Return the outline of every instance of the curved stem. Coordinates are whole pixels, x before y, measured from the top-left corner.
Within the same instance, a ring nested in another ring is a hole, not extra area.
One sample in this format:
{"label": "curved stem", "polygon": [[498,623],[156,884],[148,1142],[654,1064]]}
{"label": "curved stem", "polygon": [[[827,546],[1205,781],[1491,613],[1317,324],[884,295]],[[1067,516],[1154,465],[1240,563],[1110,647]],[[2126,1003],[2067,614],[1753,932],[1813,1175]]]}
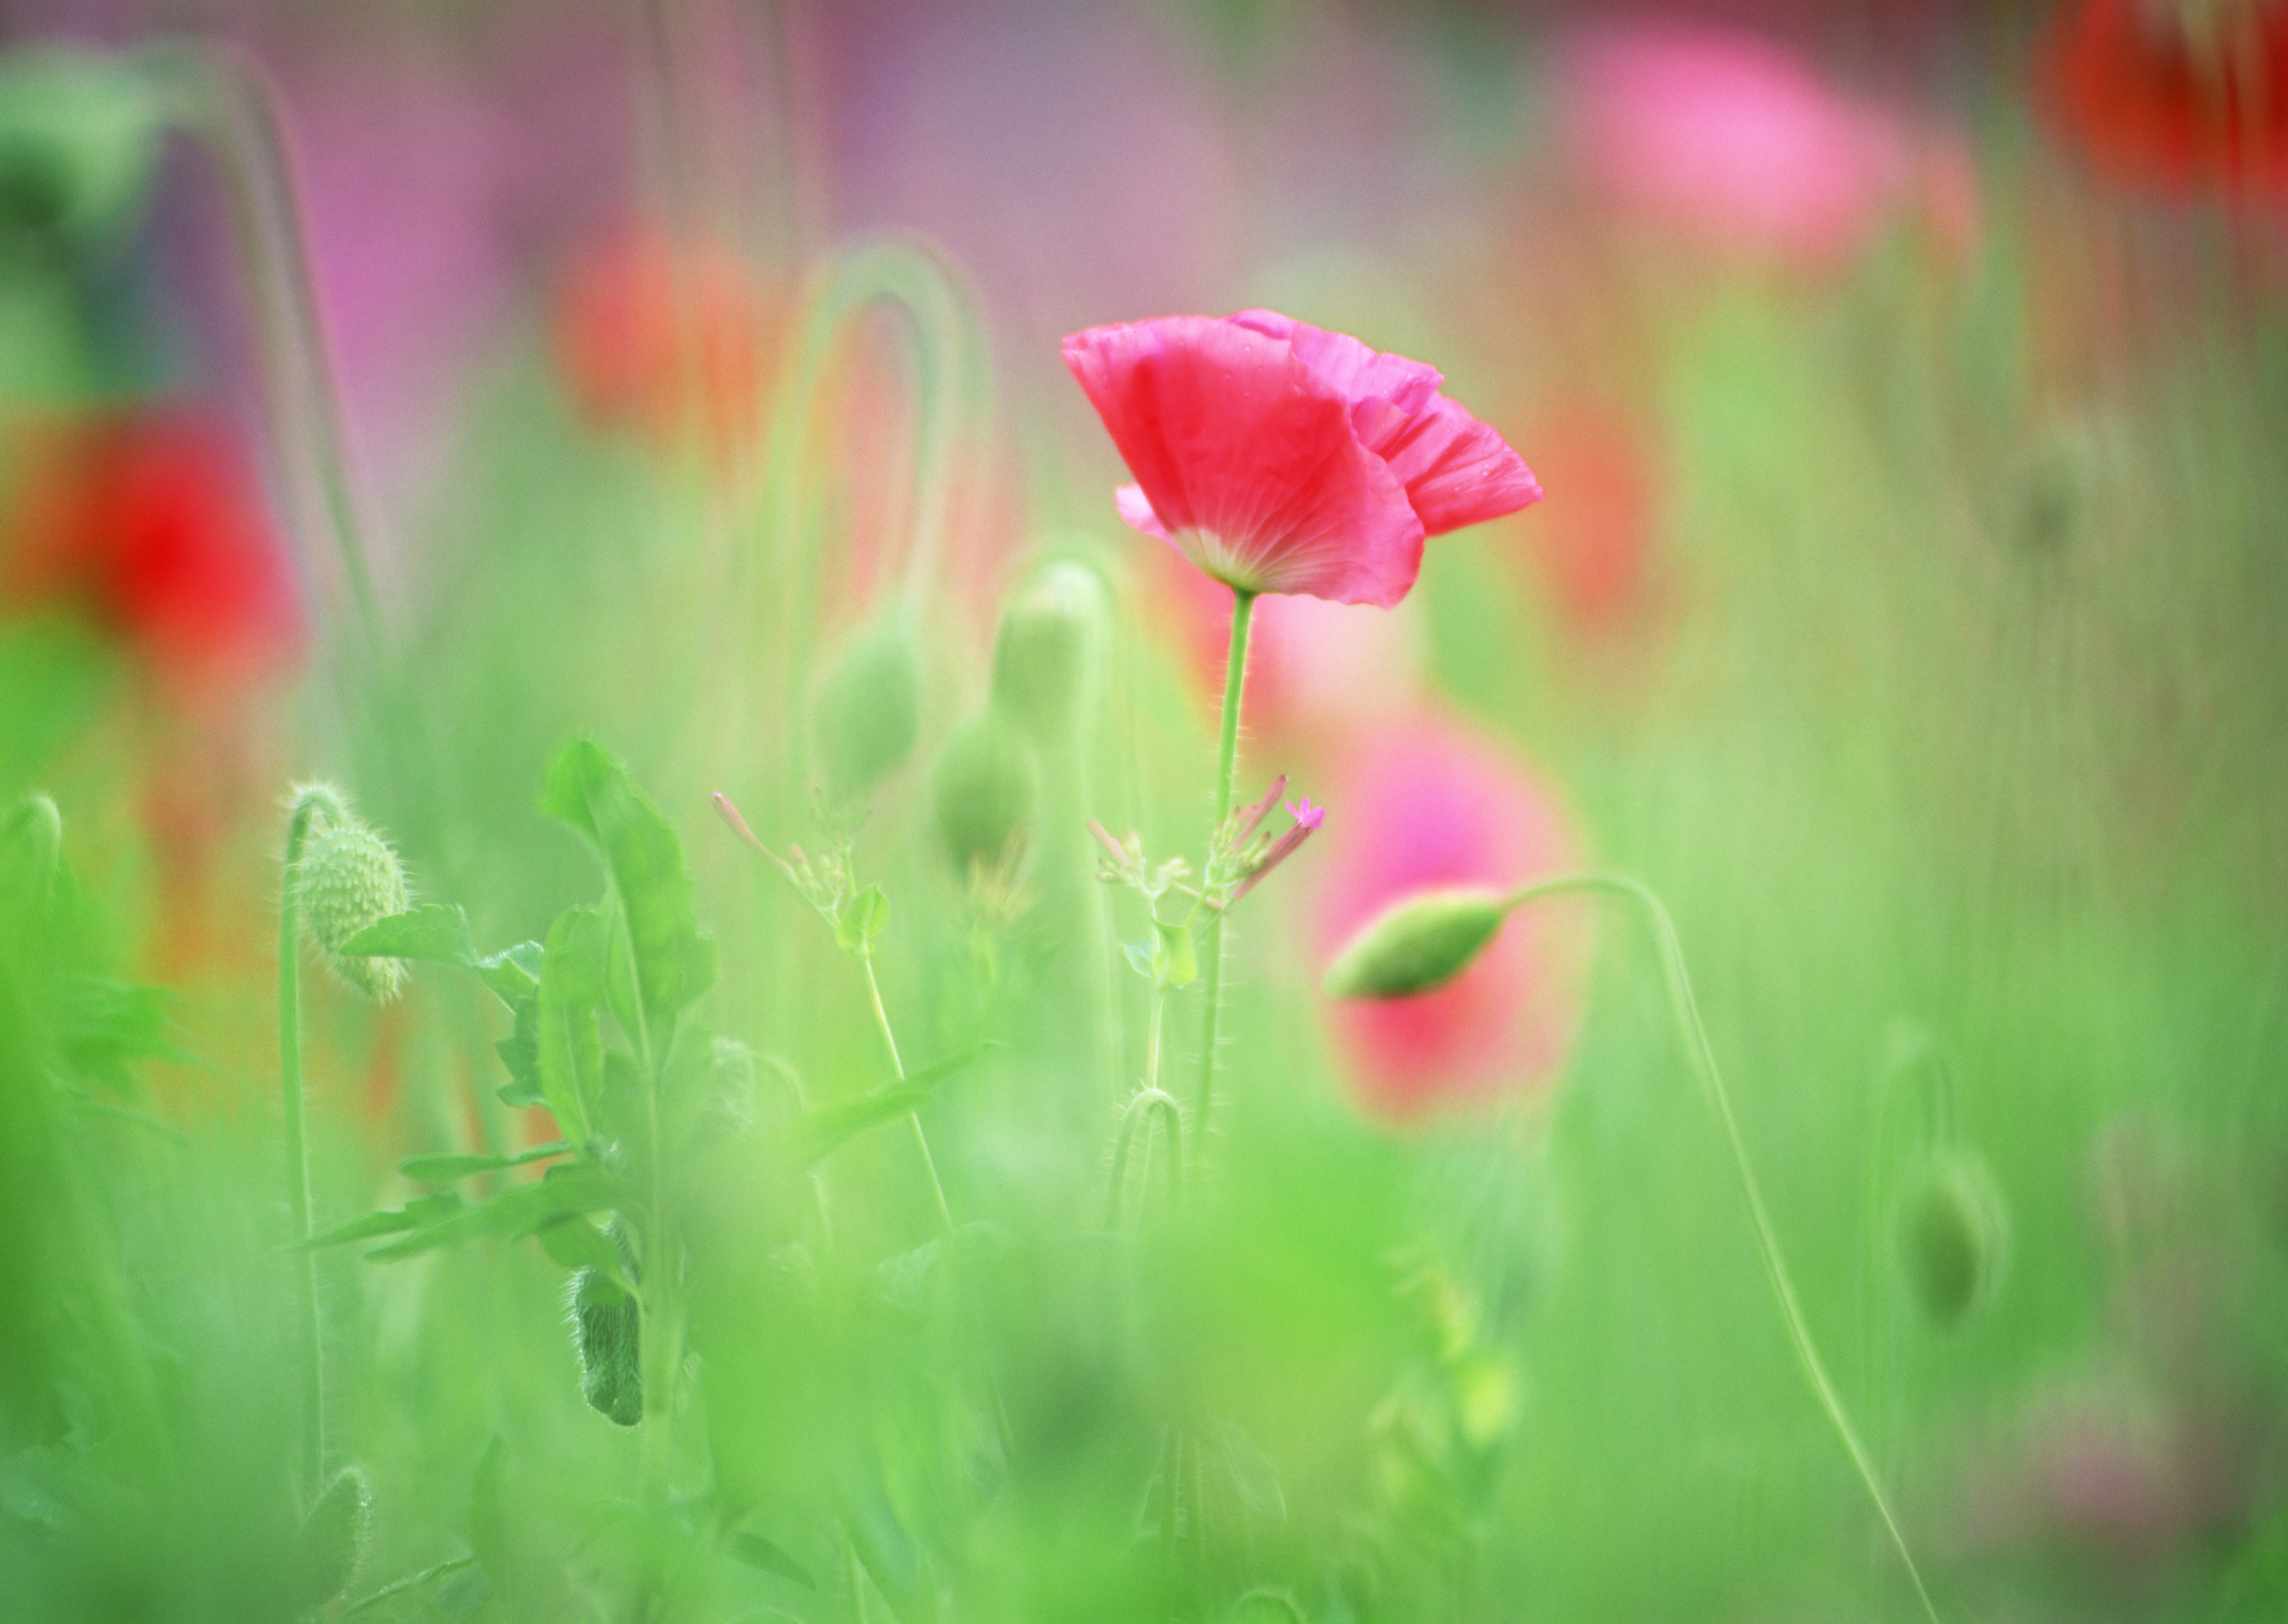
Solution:
{"label": "curved stem", "polygon": [[[906,1073],[881,995],[870,951],[862,951],[856,955],[862,969],[876,1024],[886,1046],[897,1078],[902,1081]],[[907,1119],[931,1189],[941,1228],[949,1234],[955,1226],[926,1136],[917,1113],[909,1112]]]}
{"label": "curved stem", "polygon": [[1906,1571],[1927,1617],[1936,1624],[1938,1613],[1872,1464],[1824,1367],[1800,1307],[1697,1007],[1672,921],[1658,898],[1641,881],[1618,874],[1590,873],[1561,877],[1522,887],[1504,899],[1505,911],[1554,895],[1594,891],[1618,896],[1634,903],[1648,922],[1656,942],[1672,1011],[1704,1090],[1717,1113],[1750,1213],[1765,1270],[1799,1365],[1829,1424],[1848,1456]]}
{"label": "curved stem", "polygon": [[338,400],[331,373],[275,89],[259,65],[243,51],[218,43],[175,44],[152,48],[140,58],[146,73],[161,87],[172,91],[177,122],[208,146],[228,186],[268,383],[274,433],[282,449],[299,432],[330,529],[366,663],[377,662],[385,650],[383,626],[355,507]]}
{"label": "curved stem", "polygon": [[300,935],[298,866],[313,815],[344,818],[343,804],[330,790],[314,786],[299,790],[291,807],[282,869],[278,970],[280,1055],[284,1156],[291,1244],[300,1251],[297,1304],[303,1343],[299,1402],[302,1426],[301,1468],[306,1493],[316,1494],[323,1461],[323,1383],[322,1340],[316,1287],[316,1257],[306,1244],[313,1234],[311,1186],[307,1151],[306,1089],[301,1050],[299,985]]}
{"label": "curved stem", "polygon": [[[1235,589],[1220,725],[1217,778],[1212,824],[1212,841],[1231,811],[1236,760],[1236,749],[1254,593]],[[1219,911],[1209,923],[1206,953],[1205,1001],[1194,1128],[1195,1141],[1203,1161],[1212,1104],[1221,1002],[1224,949],[1222,915]]]}
{"label": "curved stem", "polygon": [[1110,1233],[1117,1228],[1127,1178],[1128,1161],[1140,1122],[1156,1112],[1163,1118],[1170,1146],[1169,1198],[1172,1207],[1180,1203],[1184,1165],[1184,1151],[1180,1109],[1173,1097],[1156,1087],[1148,1086],[1136,1092],[1124,1111],[1115,1140],[1102,1229]]}

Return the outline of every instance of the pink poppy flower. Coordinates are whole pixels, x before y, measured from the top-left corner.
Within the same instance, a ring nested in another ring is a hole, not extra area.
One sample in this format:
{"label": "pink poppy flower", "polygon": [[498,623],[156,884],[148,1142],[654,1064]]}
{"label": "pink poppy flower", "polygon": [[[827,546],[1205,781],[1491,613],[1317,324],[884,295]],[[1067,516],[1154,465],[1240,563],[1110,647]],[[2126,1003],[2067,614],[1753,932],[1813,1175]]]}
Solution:
{"label": "pink poppy flower", "polygon": [[1265,310],[1218,320],[1188,315],[1091,329],[1064,339],[1063,354],[1138,482],[1116,493],[1120,515],[1133,528],[1168,542],[1202,571],[1241,591],[1300,595],[1393,607],[1416,581],[1424,539],[1509,513],[1538,500],[1543,492],[1522,460],[1491,430],[1438,392],[1443,376],[1433,368]]}
{"label": "pink poppy flower", "polygon": [[1559,51],[1561,117],[1568,146],[1600,196],[1690,237],[1753,257],[1769,256],[1807,270],[1831,268],[1859,253],[1894,211],[1915,204],[1928,186],[1927,150],[1944,154],[1890,110],[1831,85],[1813,66],[1776,43],[1720,26],[1680,22],[1629,22],[1591,26]]}
{"label": "pink poppy flower", "polygon": [[[1507,889],[1577,867],[1576,847],[1554,795],[1508,752],[1442,717],[1418,715],[1363,741],[1336,783],[1321,861],[1316,936],[1323,966],[1366,921],[1401,898],[1426,889],[1470,884]],[[1328,1010],[1355,1093],[1367,1113],[1394,1123],[1418,1120],[1440,1109],[1537,1085],[1554,1075],[1580,1017],[1585,923],[1573,908],[1543,904],[1517,913],[1468,970],[1436,991],[1400,1000],[1332,1003]]]}

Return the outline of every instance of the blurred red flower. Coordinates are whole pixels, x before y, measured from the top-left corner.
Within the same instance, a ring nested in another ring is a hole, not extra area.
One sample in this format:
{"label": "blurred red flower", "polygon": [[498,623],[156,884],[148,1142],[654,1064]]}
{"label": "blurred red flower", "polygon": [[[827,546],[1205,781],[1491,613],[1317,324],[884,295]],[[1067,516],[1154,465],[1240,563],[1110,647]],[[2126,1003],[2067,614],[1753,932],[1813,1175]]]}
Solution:
{"label": "blurred red flower", "polygon": [[[1420,713],[1360,741],[1331,793],[1315,928],[1323,965],[1372,916],[1402,897],[1429,888],[1473,884],[1507,889],[1576,867],[1576,847],[1554,794],[1507,751],[1438,715]],[[1368,1113],[1395,1123],[1417,1120],[1440,1109],[1537,1085],[1553,1076],[1577,1025],[1582,989],[1582,919],[1571,909],[1545,906],[1519,912],[1468,970],[1437,991],[1399,1000],[1333,1003],[1328,1009],[1355,1095]]]}
{"label": "blurred red flower", "polygon": [[233,435],[194,410],[161,407],[20,430],[13,448],[21,482],[8,523],[4,596],[14,606],[68,606],[127,646],[171,699],[187,699],[254,679],[290,664],[302,646],[302,611],[294,575]]}
{"label": "blurred red flower", "polygon": [[1166,541],[1206,574],[1240,590],[1296,594],[1390,608],[1413,587],[1425,539],[1521,509],[1542,496],[1532,472],[1498,435],[1438,392],[1443,376],[1433,368],[1265,310],[1219,320],[1185,315],[1089,329],[1064,339],[1063,355],[1138,482],[1116,494],[1121,516],[1132,528]]}
{"label": "blurred red flower", "polygon": [[2038,49],[2038,78],[2041,103],[2053,122],[2101,175],[2117,185],[2181,192],[2206,183],[2276,198],[2288,190],[2288,7],[2259,0],[2234,4],[2162,5],[2132,0],[2077,0],[2062,10]]}
{"label": "blurred red flower", "polygon": [[774,369],[779,345],[778,322],[742,257],[722,244],[703,240],[679,241],[656,229],[630,228],[598,243],[576,258],[558,289],[554,332],[560,359],[581,412],[594,424],[633,432],[663,448],[693,440],[719,456],[753,445],[764,419],[763,391]]}

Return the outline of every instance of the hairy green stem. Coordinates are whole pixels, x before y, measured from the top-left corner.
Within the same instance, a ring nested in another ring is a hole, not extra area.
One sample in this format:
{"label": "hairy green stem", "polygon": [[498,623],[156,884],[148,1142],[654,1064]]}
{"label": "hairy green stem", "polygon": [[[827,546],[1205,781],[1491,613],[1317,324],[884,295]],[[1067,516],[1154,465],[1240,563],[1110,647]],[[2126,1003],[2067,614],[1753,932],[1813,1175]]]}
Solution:
{"label": "hairy green stem", "polygon": [[1522,887],[1504,899],[1505,911],[1552,896],[1587,892],[1617,895],[1634,904],[1645,916],[1656,939],[1672,1009],[1701,1082],[1719,1118],[1753,1225],[1764,1268],[1799,1363],[1819,1405],[1866,1491],[1908,1575],[1927,1618],[1937,1624],[1938,1613],[1886,1493],[1821,1359],[1799,1304],[1695,998],[1672,920],[1656,896],[1641,882],[1621,874],[1589,873],[1559,877]]}
{"label": "hairy green stem", "polygon": [[[1235,589],[1221,716],[1216,787],[1211,828],[1212,839],[1231,811],[1244,675],[1255,593]],[[1223,918],[1219,911],[1207,926],[1205,997],[1193,1131],[1196,1162],[1204,1161],[1214,1089],[1224,962]]]}
{"label": "hairy green stem", "polygon": [[[857,954],[864,975],[873,1015],[898,1080],[902,1081],[907,1075],[882,998],[870,949]],[[915,1145],[928,1179],[941,1231],[949,1234],[955,1226],[926,1132],[916,1112],[907,1113]]]}
{"label": "hairy green stem", "polygon": [[330,791],[314,786],[300,792],[292,804],[282,867],[278,966],[280,1058],[285,1171],[291,1242],[301,1252],[297,1273],[297,1312],[303,1345],[298,1379],[301,1420],[300,1470],[305,1493],[314,1497],[322,1477],[324,1406],[322,1337],[316,1287],[316,1257],[306,1244],[313,1235],[311,1186],[307,1149],[306,1089],[302,1058],[299,986],[299,865],[312,816],[322,813],[338,818],[346,814],[340,803]]}

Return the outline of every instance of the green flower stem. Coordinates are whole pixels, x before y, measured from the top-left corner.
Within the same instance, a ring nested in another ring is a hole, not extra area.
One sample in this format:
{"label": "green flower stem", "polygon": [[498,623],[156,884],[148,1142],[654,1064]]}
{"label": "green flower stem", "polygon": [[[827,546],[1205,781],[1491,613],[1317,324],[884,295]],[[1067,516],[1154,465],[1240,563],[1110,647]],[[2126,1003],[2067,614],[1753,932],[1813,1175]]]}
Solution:
{"label": "green flower stem", "polygon": [[[875,1020],[899,1081],[903,1081],[906,1073],[879,990],[870,950],[862,949],[856,955],[862,969]],[[908,1113],[908,1120],[918,1152],[929,1182],[941,1231],[949,1234],[955,1226],[926,1133],[916,1113]]]}
{"label": "green flower stem", "polygon": [[1753,1224],[1764,1267],[1799,1362],[1818,1403],[1866,1490],[1906,1571],[1927,1619],[1937,1624],[1938,1613],[1869,1455],[1859,1438],[1820,1357],[1799,1303],[1696,1004],[1672,920],[1656,896],[1640,881],[1618,874],[1588,873],[1561,877],[1522,887],[1504,899],[1505,912],[1551,896],[1592,892],[1617,896],[1634,903],[1648,922],[1657,944],[1672,1009],[1704,1088],[1719,1117]]}
{"label": "green flower stem", "polygon": [[[1235,589],[1221,717],[1217,779],[1211,830],[1218,829],[1231,811],[1243,689],[1255,593]],[[1193,1139],[1197,1151],[1194,1161],[1203,1161],[1213,1097],[1222,987],[1224,951],[1222,915],[1219,913],[1209,923],[1205,955],[1205,1002],[1200,1052],[1200,1072],[1194,1117]]]}
{"label": "green flower stem", "polygon": [[300,1468],[306,1493],[314,1496],[320,1485],[323,1456],[323,1376],[314,1253],[306,1246],[312,1235],[312,1203],[306,1124],[306,1092],[301,1049],[299,985],[299,863],[312,816],[322,810],[339,813],[339,803],[324,789],[302,790],[292,805],[283,862],[279,945],[279,1021],[284,1157],[291,1244],[301,1251],[297,1275],[298,1313],[304,1343],[299,1375],[302,1435]]}

